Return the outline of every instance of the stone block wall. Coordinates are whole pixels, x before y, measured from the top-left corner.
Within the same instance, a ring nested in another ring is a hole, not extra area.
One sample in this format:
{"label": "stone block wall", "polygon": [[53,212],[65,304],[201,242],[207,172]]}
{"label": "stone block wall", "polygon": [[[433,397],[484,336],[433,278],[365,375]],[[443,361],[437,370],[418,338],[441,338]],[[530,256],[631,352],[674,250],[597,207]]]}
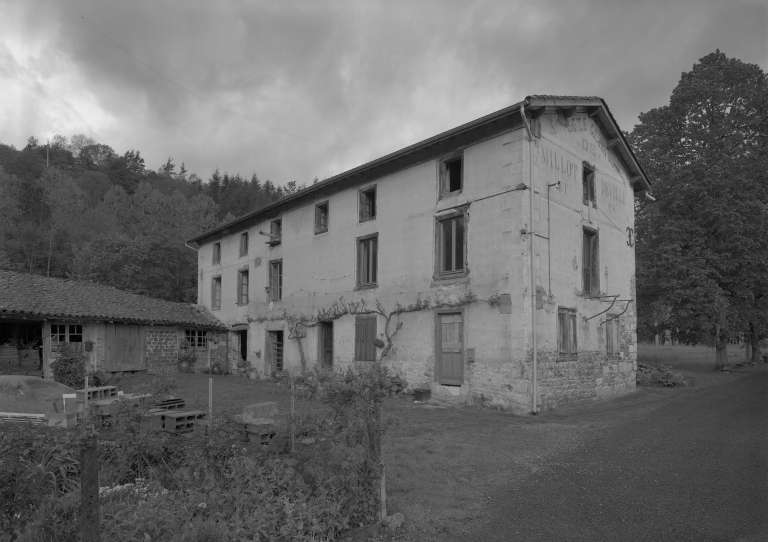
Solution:
{"label": "stone block wall", "polygon": [[157,372],[177,372],[177,367],[179,345],[177,328],[173,327],[151,327],[147,326],[145,333],[145,353],[146,367],[148,371]]}

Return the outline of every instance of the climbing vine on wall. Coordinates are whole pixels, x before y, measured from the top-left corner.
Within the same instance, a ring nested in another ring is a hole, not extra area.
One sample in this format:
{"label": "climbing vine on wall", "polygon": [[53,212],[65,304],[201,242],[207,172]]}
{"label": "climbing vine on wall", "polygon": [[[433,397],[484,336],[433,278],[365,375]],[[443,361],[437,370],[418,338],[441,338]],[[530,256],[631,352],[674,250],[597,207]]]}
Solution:
{"label": "climbing vine on wall", "polygon": [[[485,301],[492,305],[498,304],[499,294],[491,295],[488,300],[481,300],[470,290],[456,297],[444,298],[419,297],[412,303],[404,305],[397,301],[392,310],[387,311],[377,299],[373,306],[367,305],[365,300],[345,302],[343,296],[329,307],[319,308],[315,314],[294,314],[284,310],[280,313],[259,315],[255,317],[249,317],[249,321],[262,323],[269,321],[286,321],[289,332],[289,339],[296,339],[299,350],[302,369],[306,369],[306,360],[301,339],[305,338],[307,328],[315,327],[321,323],[336,320],[345,315],[364,315],[375,314],[380,315],[385,319],[384,334],[387,343],[382,343],[383,348],[378,360],[380,363],[388,355],[393,345],[394,338],[403,325],[398,315],[405,313],[444,308],[455,308],[479,301]],[[396,323],[392,322],[396,316]],[[390,331],[390,324],[394,326]]]}

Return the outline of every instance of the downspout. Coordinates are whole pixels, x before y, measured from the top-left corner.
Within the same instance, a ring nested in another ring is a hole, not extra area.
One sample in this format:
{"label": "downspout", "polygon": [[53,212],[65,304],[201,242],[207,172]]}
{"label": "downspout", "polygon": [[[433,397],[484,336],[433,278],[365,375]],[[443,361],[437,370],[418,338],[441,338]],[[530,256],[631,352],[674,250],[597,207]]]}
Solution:
{"label": "downspout", "polygon": [[530,234],[530,277],[531,299],[532,359],[532,414],[537,414],[537,348],[536,317],[536,292],[535,269],[535,238],[534,215],[534,195],[533,176],[532,147],[533,137],[525,113],[526,100],[521,104],[520,113],[526,130],[529,143],[528,147],[529,153],[529,188]]}

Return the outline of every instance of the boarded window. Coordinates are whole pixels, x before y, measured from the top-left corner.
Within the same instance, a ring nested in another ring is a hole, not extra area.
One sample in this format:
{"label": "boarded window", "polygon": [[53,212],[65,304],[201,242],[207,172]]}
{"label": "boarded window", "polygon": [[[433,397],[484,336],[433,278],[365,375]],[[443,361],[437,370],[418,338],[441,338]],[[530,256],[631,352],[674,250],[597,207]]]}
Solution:
{"label": "boarded window", "polygon": [[270,301],[278,301],[282,299],[282,292],[283,280],[282,276],[283,272],[282,264],[282,260],[275,260],[270,262],[269,283],[269,295],[268,297]]}
{"label": "boarded window", "polygon": [[217,310],[221,308],[221,276],[212,278],[211,299],[211,306],[212,310]]}
{"label": "boarded window", "polygon": [[461,154],[440,161],[440,194],[443,195],[462,192],[463,184],[463,156]]}
{"label": "boarded window", "polygon": [[269,244],[273,246],[281,244],[282,230],[282,219],[275,219],[270,224],[270,235],[271,233]]}
{"label": "boarded window", "polygon": [[609,356],[618,356],[620,353],[620,321],[618,317],[609,315],[608,319],[605,323],[607,354]]}
{"label": "boarded window", "polygon": [[246,269],[238,271],[238,290],[237,294],[238,298],[238,304],[243,305],[247,305],[249,301],[249,271]]}
{"label": "boarded window", "polygon": [[588,162],[583,162],[582,184],[583,186],[583,203],[587,206],[591,201],[594,205],[596,203],[595,188],[595,169]]}
{"label": "boarded window", "polygon": [[248,253],[248,234],[249,233],[245,232],[240,235],[240,241],[239,250],[240,256],[246,256]]}
{"label": "boarded window", "polygon": [[360,190],[359,212],[360,214],[359,220],[361,222],[374,219],[376,216],[376,186],[375,186]]}
{"label": "boarded window", "polygon": [[315,209],[315,234],[323,233],[328,231],[328,219],[329,205],[327,201],[317,205]]}
{"label": "boarded window", "polygon": [[221,243],[217,242],[213,244],[213,253],[212,260],[213,264],[220,264],[221,260]]}
{"label": "boarded window", "polygon": [[599,243],[597,231],[585,229],[583,231],[583,259],[582,263],[583,285],[583,294],[593,296],[599,296]]}
{"label": "boarded window", "polygon": [[437,274],[455,274],[464,272],[466,268],[465,255],[465,248],[466,235],[465,228],[466,222],[465,215],[461,215],[438,221],[437,241],[438,265]]}
{"label": "boarded window", "polygon": [[569,359],[575,359],[578,353],[577,346],[577,338],[576,313],[575,309],[563,308],[558,308],[558,342],[559,358],[564,360]]}
{"label": "boarded window", "polygon": [[376,332],[377,326],[376,317],[364,316],[357,316],[355,320],[355,361],[376,361],[376,348],[373,341],[376,339]]}
{"label": "boarded window", "polygon": [[357,240],[357,287],[372,287],[377,285],[378,236],[378,234],[374,235],[365,237]]}

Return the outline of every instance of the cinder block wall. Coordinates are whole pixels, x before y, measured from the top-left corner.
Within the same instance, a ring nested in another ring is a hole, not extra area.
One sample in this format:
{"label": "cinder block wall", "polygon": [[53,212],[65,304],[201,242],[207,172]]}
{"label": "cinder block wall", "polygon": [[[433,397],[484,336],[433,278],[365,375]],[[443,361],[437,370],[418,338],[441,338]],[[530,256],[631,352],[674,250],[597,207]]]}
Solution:
{"label": "cinder block wall", "polygon": [[146,327],[145,351],[146,367],[148,371],[161,372],[177,372],[178,348],[178,335],[177,328],[173,327]]}

